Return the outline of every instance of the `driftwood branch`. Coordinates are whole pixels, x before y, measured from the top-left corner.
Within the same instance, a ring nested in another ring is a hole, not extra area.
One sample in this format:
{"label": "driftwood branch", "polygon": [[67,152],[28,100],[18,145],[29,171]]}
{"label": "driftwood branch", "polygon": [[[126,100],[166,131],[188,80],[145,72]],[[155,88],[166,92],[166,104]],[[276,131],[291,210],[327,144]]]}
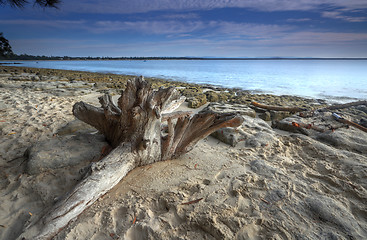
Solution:
{"label": "driftwood branch", "polygon": [[318,111],[322,112],[332,110],[342,109],[347,108],[354,106],[365,105],[367,106],[367,101],[355,101],[357,102],[352,102],[344,104],[337,104],[326,107],[318,110]]}
{"label": "driftwood branch", "polygon": [[[27,227],[26,231],[19,239],[47,239],[52,237],[89,206],[114,186],[130,171],[136,167],[164,160],[177,158],[181,155],[191,150],[199,140],[207,136],[222,127],[236,127],[242,124],[243,118],[239,116],[228,114],[218,114],[207,111],[193,115],[189,112],[181,112],[171,113],[184,100],[174,88],[153,90],[149,84],[141,77],[128,82],[126,89],[122,93],[116,106],[109,95],[105,95],[99,98],[101,104],[100,108],[81,102],[76,103],[73,108],[74,115],[79,119],[93,126],[102,133],[115,149],[107,156],[100,161],[92,164],[89,172],[83,180],[66,196],[60,201],[43,217],[37,222]],[[168,134],[161,131],[163,121],[167,121],[168,127]]]}
{"label": "driftwood branch", "polygon": [[333,117],[338,121],[345,124],[352,126],[361,130],[365,132],[367,132],[367,128],[358,124],[348,120],[342,117],[335,113],[333,113]]}
{"label": "driftwood branch", "polygon": [[171,113],[163,114],[161,120],[163,122],[168,120],[169,119],[175,119],[177,118],[189,116],[193,114],[193,112],[191,111],[179,111]]}
{"label": "driftwood branch", "polygon": [[[367,101],[355,101],[357,102],[352,102],[344,104],[337,104],[322,108],[316,110],[319,112],[324,112],[328,111],[341,109],[348,108],[354,106],[366,105],[367,107]],[[313,109],[312,111],[308,111],[302,112],[298,115],[301,117],[303,117],[305,118],[314,116],[315,111]]]}
{"label": "driftwood branch", "polygon": [[279,111],[295,112],[299,112],[306,111],[307,109],[296,107],[285,107],[273,106],[257,103],[259,102],[251,102],[251,106],[252,105],[256,107],[268,110]]}
{"label": "driftwood branch", "polygon": [[130,152],[131,146],[127,144],[116,147],[110,154],[100,161],[92,164],[89,171],[82,181],[70,192],[63,199],[59,200],[49,213],[40,219],[35,224],[30,226],[22,237],[28,240],[35,240],[48,239],[54,235],[69,223],[70,220],[73,219],[79,215],[88,207],[94,203],[99,197],[103,195],[119,182],[126,174],[134,168],[136,155]]}

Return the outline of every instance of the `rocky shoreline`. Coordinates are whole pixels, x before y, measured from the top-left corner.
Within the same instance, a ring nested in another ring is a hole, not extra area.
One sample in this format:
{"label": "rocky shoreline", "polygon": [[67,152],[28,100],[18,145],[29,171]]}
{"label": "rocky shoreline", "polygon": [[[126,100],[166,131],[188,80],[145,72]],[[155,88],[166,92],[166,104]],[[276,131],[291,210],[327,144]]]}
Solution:
{"label": "rocky shoreline", "polygon": [[[260,118],[266,121],[276,121],[292,115],[291,113],[282,112],[268,111],[251,106],[252,101],[258,102],[269,105],[288,107],[292,106],[306,109],[312,111],[328,106],[327,101],[322,99],[313,99],[287,95],[255,94],[245,90],[223,88],[205,85],[192,84],[155,78],[145,78],[154,88],[174,86],[187,98],[189,108],[197,108],[209,102],[216,102],[234,104],[239,104],[254,108]],[[75,94],[86,94],[91,91],[95,91],[103,93],[119,94],[120,90],[125,88],[127,80],[135,76],[103,73],[97,73],[81,71],[33,68],[14,66],[9,67],[5,66],[0,66],[0,74],[10,74],[8,80],[19,81],[31,81],[35,84],[27,84],[38,90],[45,90],[45,88],[52,88],[52,85],[59,90],[58,96],[62,96],[62,89],[75,89]],[[345,109],[340,113],[346,115],[354,121],[359,121],[362,119],[367,119],[367,110],[364,106],[360,107]],[[48,81],[48,86],[38,86],[36,82],[44,82],[44,79]]]}
{"label": "rocky shoreline", "polygon": [[[287,105],[297,104],[301,107],[313,108],[317,107],[321,107],[326,104],[326,100],[304,98],[295,96],[285,95],[280,96],[268,94],[255,94],[245,90],[237,89],[224,88],[207,85],[192,84],[183,82],[166,80],[155,78],[144,78],[151,83],[154,88],[173,86],[177,87],[181,92],[184,95],[189,98],[196,97],[198,101],[198,104],[193,104],[193,108],[197,108],[207,102],[217,102],[222,101],[231,103],[248,104],[252,101],[258,101],[267,104],[273,104],[282,106]],[[0,66],[0,73],[6,73],[14,75],[22,75],[20,76],[10,78],[11,80],[26,81],[30,80],[35,81],[39,81],[43,79],[65,81],[82,81],[96,84],[100,90],[107,89],[124,89],[126,85],[127,80],[135,76],[130,75],[123,75],[104,73],[98,73],[81,71],[63,70],[53,69],[33,68],[14,66],[9,67],[5,66]]]}

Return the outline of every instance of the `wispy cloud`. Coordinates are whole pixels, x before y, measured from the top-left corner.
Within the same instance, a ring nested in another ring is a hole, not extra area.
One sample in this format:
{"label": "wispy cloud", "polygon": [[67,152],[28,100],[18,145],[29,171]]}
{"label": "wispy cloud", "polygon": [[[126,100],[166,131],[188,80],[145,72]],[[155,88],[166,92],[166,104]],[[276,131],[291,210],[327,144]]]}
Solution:
{"label": "wispy cloud", "polygon": [[145,34],[152,34],[169,35],[169,37],[194,37],[194,35],[203,37],[214,38],[236,38],[243,37],[255,39],[267,38],[280,36],[295,28],[287,25],[277,25],[255,24],[240,23],[224,21],[172,21],[125,21],[127,22],[119,21],[100,21],[93,24],[89,27],[89,31],[97,33],[123,31],[133,31]]}
{"label": "wispy cloud", "polygon": [[309,18],[289,18],[291,19],[287,19],[286,21],[291,23],[304,22],[308,22],[313,20]]}
{"label": "wispy cloud", "polygon": [[337,32],[319,32],[303,31],[299,31],[301,32],[296,32],[289,35],[285,37],[286,41],[296,44],[311,44],[315,45],[342,44],[342,45],[356,43],[365,43],[367,46],[367,33],[359,33]]}
{"label": "wispy cloud", "polygon": [[107,0],[103,1],[95,0],[81,0],[77,1],[71,0],[64,0],[64,9],[68,11],[98,13],[140,13],[152,11],[173,10],[206,10],[218,8],[232,7],[233,8],[249,8],[261,11],[276,11],[299,10],[313,10],[318,9],[322,6],[330,6],[348,11],[356,9],[367,9],[367,1],[359,0],[296,0],[261,0],[263,1],[255,0],[203,0],[133,0],[135,1],[127,0]]}
{"label": "wispy cloud", "polygon": [[[32,54],[86,56],[90,55],[99,56],[197,56],[228,56],[239,57],[278,56],[328,57],[365,57],[364,52],[359,50],[367,48],[367,33],[325,32],[301,31],[297,32],[293,32],[274,38],[268,37],[264,31],[263,38],[259,39],[251,38],[243,38],[231,39],[227,38],[219,39],[199,36],[182,39],[169,39],[156,41],[148,38],[128,43],[118,43],[111,39],[89,40],[81,41],[66,39],[21,39],[13,41],[14,49],[16,52],[23,53],[23,52]],[[345,45],[350,46],[346,51]],[[42,44],[42,48],[38,49],[40,44]],[[93,48],[93,53],[89,52]]]}
{"label": "wispy cloud", "polygon": [[161,15],[160,17],[163,19],[175,19],[175,20],[179,19],[183,20],[184,19],[190,19],[190,20],[194,19],[198,19],[201,17],[197,14],[193,13],[183,13],[181,14],[177,13],[175,14],[171,14]]}
{"label": "wispy cloud", "polygon": [[147,35],[162,35],[177,39],[189,37],[195,39],[199,38],[216,40],[221,39],[231,40],[240,38],[256,42],[256,44],[265,44],[274,43],[278,43],[314,44],[318,43],[320,44],[337,43],[359,41],[367,41],[367,33],[355,33],[322,31],[315,31],[303,30],[291,25],[261,24],[257,24],[241,23],[225,21],[178,21],[173,20],[165,21],[89,21],[82,20],[78,21],[70,21],[60,20],[56,21],[36,20],[0,20],[0,24],[11,25],[20,25],[25,26],[30,25],[52,27],[52,28],[69,29],[71,28],[78,29],[96,34],[101,34],[111,32],[130,32],[134,31],[140,34]]}
{"label": "wispy cloud", "polygon": [[0,24],[8,25],[37,26],[43,26],[62,29],[68,29],[72,28],[99,34],[111,32],[134,32],[146,35],[152,34],[161,35],[169,35],[172,37],[183,37],[192,36],[192,34],[211,37],[216,36],[233,38],[237,37],[262,38],[271,36],[275,37],[295,28],[287,25],[277,25],[257,24],[239,23],[226,21],[174,20],[144,21],[87,21],[83,20],[77,21],[70,21],[58,20],[54,21],[38,20],[0,20]]}
{"label": "wispy cloud", "polygon": [[347,16],[342,13],[343,12],[335,11],[326,11],[321,13],[322,17],[327,18],[338,19],[343,21],[352,22],[366,22],[367,20],[367,18],[365,17],[359,17]]}
{"label": "wispy cloud", "polygon": [[240,23],[224,21],[219,21],[215,22],[210,22],[209,25],[213,27],[213,26],[217,27],[216,34],[223,34],[231,36],[245,36],[257,39],[262,38],[276,37],[284,34],[289,31],[293,29],[293,27],[286,25],[264,24],[258,24]]}
{"label": "wispy cloud", "polygon": [[89,27],[90,31],[101,33],[101,32],[122,31],[133,31],[148,34],[170,34],[174,33],[179,34],[184,33],[188,33],[200,30],[204,28],[204,23],[200,21],[175,21],[171,20],[169,21],[100,21],[96,22],[90,29]]}
{"label": "wispy cloud", "polygon": [[78,21],[56,20],[54,21],[40,20],[30,20],[21,19],[17,20],[0,20],[0,25],[13,25],[45,27],[50,27],[58,29],[71,29],[69,28],[85,30],[94,33],[120,32],[127,31],[132,31],[137,32],[143,34],[180,34],[189,33],[201,30],[206,27],[205,23],[201,21],[180,21],[176,20],[146,21],[89,21],[82,20]]}

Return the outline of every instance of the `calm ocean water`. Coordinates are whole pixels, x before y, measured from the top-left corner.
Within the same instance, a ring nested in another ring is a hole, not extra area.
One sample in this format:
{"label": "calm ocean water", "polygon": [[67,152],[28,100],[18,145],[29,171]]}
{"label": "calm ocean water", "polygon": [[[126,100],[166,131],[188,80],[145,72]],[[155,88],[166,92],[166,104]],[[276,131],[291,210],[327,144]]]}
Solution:
{"label": "calm ocean water", "polygon": [[306,97],[318,98],[341,102],[352,101],[356,99],[367,99],[367,61],[363,60],[159,60],[137,61],[124,61],[115,60],[111,61],[24,61],[21,66],[41,68],[48,68],[122,74],[140,75],[201,84],[208,84],[232,88],[238,88],[258,92],[269,93],[279,95],[294,95]]}

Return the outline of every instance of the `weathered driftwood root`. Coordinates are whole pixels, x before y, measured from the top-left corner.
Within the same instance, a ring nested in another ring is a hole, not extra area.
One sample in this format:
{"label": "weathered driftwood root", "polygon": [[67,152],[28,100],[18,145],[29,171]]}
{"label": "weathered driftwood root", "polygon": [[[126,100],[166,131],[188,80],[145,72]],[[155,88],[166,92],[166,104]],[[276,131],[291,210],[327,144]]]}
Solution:
{"label": "weathered driftwood root", "polygon": [[[118,183],[127,173],[136,167],[164,160],[176,158],[192,149],[197,142],[220,128],[227,127],[235,127],[241,125],[243,121],[242,117],[229,114],[217,114],[210,112],[201,112],[193,116],[187,112],[170,113],[183,101],[178,92],[173,88],[160,89],[155,92],[142,77],[129,82],[115,106],[110,95],[100,96],[101,109],[82,102],[76,103],[73,108],[74,115],[79,119],[95,127],[102,133],[115,149],[110,154],[100,161],[92,164],[89,172],[81,182],[66,196],[55,205],[47,214],[34,224],[29,226],[20,238],[33,239],[48,239],[58,232],[81,213],[89,206]],[[161,130],[162,121],[167,121],[168,133],[163,134]]]}
{"label": "weathered driftwood root", "polygon": [[273,106],[257,103],[259,102],[251,102],[251,106],[252,105],[256,107],[268,110],[279,111],[295,112],[299,112],[306,111],[306,109],[297,107],[285,107]]}

